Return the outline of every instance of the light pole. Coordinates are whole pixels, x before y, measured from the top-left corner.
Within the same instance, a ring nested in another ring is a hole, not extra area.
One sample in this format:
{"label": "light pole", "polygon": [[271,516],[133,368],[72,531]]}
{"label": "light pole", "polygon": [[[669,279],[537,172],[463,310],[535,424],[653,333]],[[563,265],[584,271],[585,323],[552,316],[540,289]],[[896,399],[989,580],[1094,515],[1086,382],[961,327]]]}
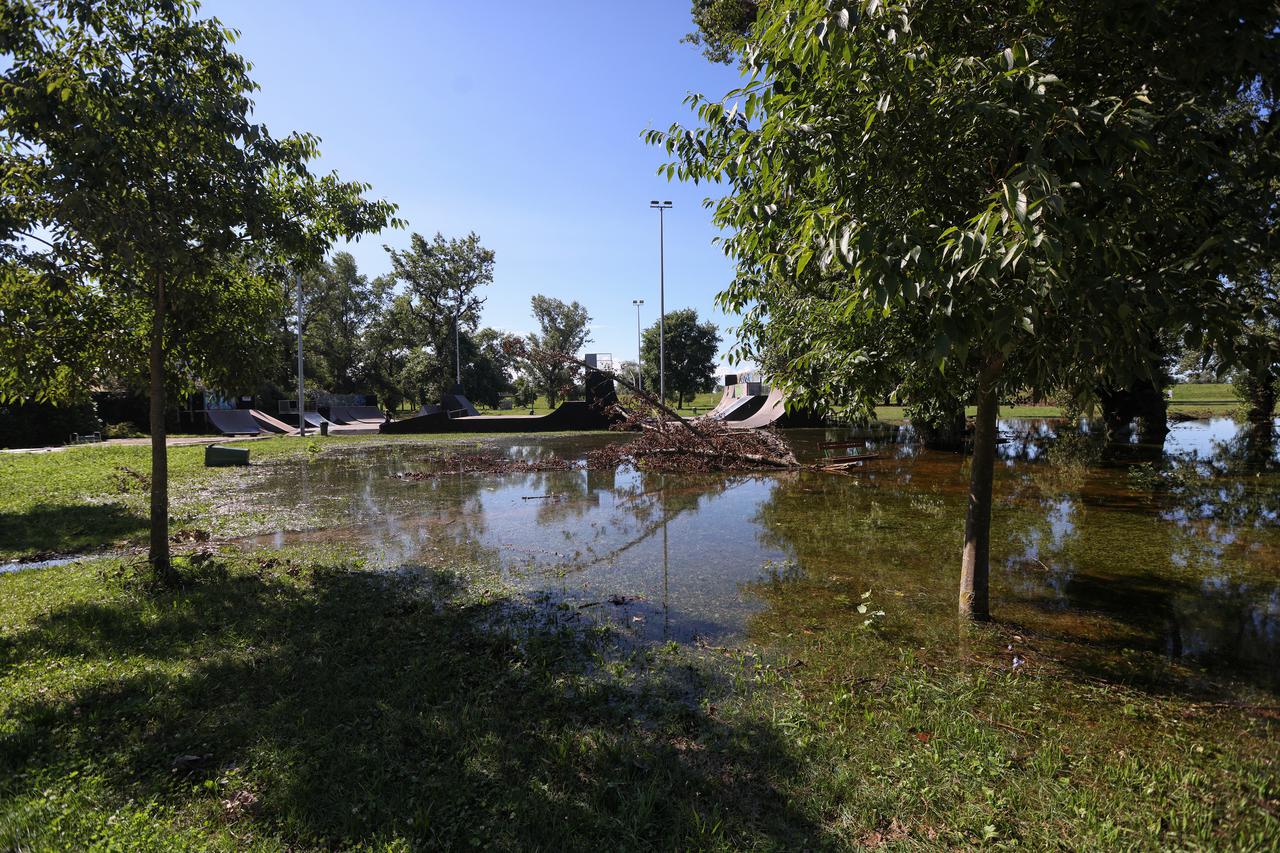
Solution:
{"label": "light pole", "polygon": [[299,435],[305,438],[306,432],[304,383],[304,364],[303,341],[304,310],[303,303],[302,276],[300,272],[296,272],[297,325],[297,401],[299,425]]}
{"label": "light pole", "polygon": [[654,200],[650,202],[650,207],[659,211],[660,219],[660,307],[659,358],[660,400],[665,406],[665,278],[664,237],[664,212],[673,206],[671,201],[660,201]]}
{"label": "light pole", "polygon": [[460,303],[455,313],[455,386],[454,393],[459,394],[463,393],[461,386],[460,351],[460,337],[459,330],[461,305]]}
{"label": "light pole", "polygon": [[644,299],[636,299],[631,301],[636,308],[637,326],[637,389],[642,391],[642,339],[640,313],[640,308],[644,303]]}

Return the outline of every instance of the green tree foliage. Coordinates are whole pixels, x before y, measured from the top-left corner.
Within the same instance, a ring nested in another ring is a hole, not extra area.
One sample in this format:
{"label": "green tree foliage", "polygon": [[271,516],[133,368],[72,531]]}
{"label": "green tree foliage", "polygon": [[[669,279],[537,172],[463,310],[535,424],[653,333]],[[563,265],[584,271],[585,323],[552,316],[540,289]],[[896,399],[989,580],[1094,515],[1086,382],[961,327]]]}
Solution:
{"label": "green tree foliage", "polygon": [[[558,299],[538,294],[531,298],[532,313],[541,331],[527,335],[529,342],[535,349],[576,356],[589,340],[591,318],[585,308],[575,300],[569,305]],[[570,392],[576,372],[569,366],[547,359],[532,359],[524,368],[534,380],[539,392],[547,397],[549,405],[554,406]]]}
{"label": "green tree foliage", "polygon": [[[405,393],[403,372],[414,349],[408,342],[414,340],[414,324],[410,295],[396,292],[396,279],[389,274],[373,280],[372,286],[375,309],[362,337],[362,355],[359,383],[362,388],[376,393],[384,406],[393,409],[410,396]],[[416,387],[419,393],[425,396],[429,390],[425,385]]]}
{"label": "green tree foliage", "polygon": [[0,368],[0,395],[49,399],[64,388],[68,369],[88,379],[103,365],[147,380],[151,401],[152,479],[150,562],[158,575],[169,577],[165,395],[193,375],[225,385],[273,344],[272,320],[283,313],[281,282],[286,264],[302,270],[320,262],[332,239],[386,227],[395,210],[391,204],[363,199],[366,186],[312,175],[307,165],[317,154],[317,139],[303,134],[277,138],[251,119],[253,84],[245,61],[228,48],[236,34],[214,19],[197,19],[195,3],[164,0],[41,0],[0,5],[0,162],[0,195],[7,199],[0,217],[0,256],[5,284],[5,323],[28,347],[24,355],[9,343],[0,348],[22,364]]}
{"label": "green tree foliage", "polygon": [[494,252],[482,246],[477,235],[472,232],[462,239],[448,239],[438,233],[429,241],[420,234],[413,233],[409,250],[401,252],[388,248],[395,278],[405,286],[404,294],[409,300],[403,304],[409,322],[405,330],[412,345],[425,347],[441,366],[431,392],[435,398],[451,389],[455,379],[454,325],[456,320],[460,334],[471,334],[478,328],[480,310],[486,299],[477,292],[493,282]]}
{"label": "green tree foliage", "polygon": [[339,252],[332,259],[307,275],[303,284],[305,318],[304,345],[307,364],[312,366],[320,384],[333,392],[350,393],[362,390],[357,380],[362,358],[362,334],[377,307],[373,286],[366,276],[360,274],[353,256],[346,252]]}
{"label": "green tree foliage", "polygon": [[713,62],[728,63],[740,52],[750,28],[755,22],[759,13],[760,0],[693,0],[691,14],[696,30],[686,35],[681,42],[702,46],[704,56]]}
{"label": "green tree foliage", "polygon": [[497,407],[502,397],[511,393],[513,389],[511,376],[516,367],[502,345],[507,335],[493,328],[482,328],[474,334],[465,337],[462,344],[463,360],[463,384],[470,400],[491,407]]}
{"label": "green tree foliage", "polygon": [[[712,203],[738,274],[720,299],[726,309],[746,312],[738,356],[782,349],[787,338],[804,334],[809,349],[774,375],[799,396],[820,397],[839,381],[869,400],[889,386],[902,365],[966,375],[976,386],[978,411],[961,577],[961,612],[985,619],[997,395],[1021,388],[1080,387],[1088,381],[1122,386],[1153,363],[1150,329],[1186,329],[1189,344],[1229,354],[1244,305],[1224,276],[1263,245],[1267,199],[1251,172],[1275,169],[1274,76],[1280,68],[1277,7],[1270,2],[1110,3],[1093,0],[1047,4],[1017,1],[916,4],[875,0],[845,4],[800,0],[778,0],[764,7],[743,51],[749,82],[722,101],[690,96],[700,125],[647,134],[673,156],[667,176],[728,183],[728,193]],[[1261,108],[1223,119],[1245,89],[1256,92]],[[813,374],[813,364],[847,365],[840,379]]]}
{"label": "green tree foliage", "polygon": [[[685,398],[713,389],[715,380],[716,358],[721,339],[716,325],[709,321],[699,323],[696,309],[689,308],[668,312],[666,316],[666,390],[668,399],[677,400],[677,408],[682,408]],[[656,322],[642,333],[642,354],[644,382],[646,387],[656,390],[659,386],[659,324]]]}

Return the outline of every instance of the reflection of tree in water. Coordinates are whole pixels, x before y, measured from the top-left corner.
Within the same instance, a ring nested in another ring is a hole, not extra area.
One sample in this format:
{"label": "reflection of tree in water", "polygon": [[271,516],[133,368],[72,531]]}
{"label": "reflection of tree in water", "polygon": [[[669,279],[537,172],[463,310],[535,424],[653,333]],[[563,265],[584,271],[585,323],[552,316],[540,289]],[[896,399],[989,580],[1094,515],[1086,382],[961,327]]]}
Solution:
{"label": "reflection of tree in water", "polygon": [[683,515],[697,512],[708,503],[737,485],[754,478],[717,475],[673,476],[659,472],[641,471],[626,467],[610,472],[589,472],[595,479],[583,479],[584,484],[603,487],[596,492],[597,500],[601,491],[606,491],[612,496],[613,506],[608,521],[593,527],[596,542],[580,548],[575,560],[564,567],[566,571],[580,571],[594,566],[613,562],[662,531],[672,520]]}
{"label": "reflection of tree in water", "polygon": [[1253,558],[1280,566],[1276,531],[1280,526],[1280,466],[1276,462],[1273,440],[1269,434],[1260,437],[1254,429],[1242,428],[1232,439],[1214,442],[1210,454],[1187,454],[1167,460],[1163,466],[1144,472],[1145,485],[1165,518],[1186,529],[1226,547],[1236,546],[1251,550]]}
{"label": "reflection of tree in water", "polygon": [[[1046,642],[1065,643],[1063,655],[1100,674],[1147,680],[1166,667],[1159,658],[1196,661],[1216,671],[1265,684],[1280,683],[1280,629],[1276,628],[1280,584],[1259,576],[1259,554],[1280,554],[1275,516],[1276,484],[1237,480],[1226,490],[1221,479],[1180,496],[1194,503],[1209,501],[1224,521],[1217,536],[1163,519],[1151,499],[1129,489],[1124,469],[1104,466],[1095,439],[1083,432],[1077,446],[1057,452],[1045,432],[1037,428],[1008,450],[1016,459],[1000,482],[1001,509],[993,529],[993,555],[1004,567],[995,579],[997,597],[1005,600],[1003,612]],[[914,640],[930,635],[942,638],[954,607],[952,566],[964,500],[963,480],[954,462],[947,466],[942,455],[925,452],[913,460],[881,459],[854,479],[804,474],[778,486],[756,515],[763,543],[794,553],[800,570],[763,575],[762,593],[773,606],[758,618],[776,631],[829,623],[835,628],[856,625],[854,608],[863,589],[901,602],[884,626]],[[1147,657],[1124,658],[1125,648],[1141,650]]]}
{"label": "reflection of tree in water", "polygon": [[[1258,580],[1259,555],[1276,554],[1277,534],[1274,523],[1258,524],[1260,516],[1274,518],[1274,482],[1263,499],[1250,478],[1223,478],[1192,467],[1192,474],[1169,478],[1174,485],[1157,497],[1155,507],[1138,493],[1120,494],[1123,471],[1099,471],[1076,489],[1048,488],[1008,518],[1002,580],[1013,599],[1040,612],[1061,614],[1036,628],[1078,646],[1085,656],[1130,647],[1175,660],[1193,660],[1228,675],[1280,686],[1275,656],[1280,655],[1279,586],[1274,579]],[[1046,481],[1029,468],[1023,474],[1029,496]],[[1138,666],[1137,658],[1124,665]]]}
{"label": "reflection of tree in water", "polygon": [[491,564],[497,559],[496,551],[480,544],[488,529],[483,497],[489,477],[471,474],[447,474],[403,484],[407,492],[407,500],[421,512],[407,515],[385,514],[382,518],[387,537],[402,546],[405,554],[421,558],[437,556],[445,560],[461,558]]}
{"label": "reflection of tree in water", "polygon": [[[853,623],[858,594],[870,588],[879,596],[887,590],[929,602],[924,608],[933,614],[950,595],[952,577],[941,568],[941,555],[959,547],[958,500],[961,489],[954,487],[959,457],[943,453],[922,453],[916,460],[900,457],[880,459],[853,477],[808,473],[782,478],[754,517],[761,545],[795,555],[796,570],[789,571],[784,577],[793,590],[788,606],[800,609],[799,618],[826,618]],[[763,579],[776,588],[766,569]]]}

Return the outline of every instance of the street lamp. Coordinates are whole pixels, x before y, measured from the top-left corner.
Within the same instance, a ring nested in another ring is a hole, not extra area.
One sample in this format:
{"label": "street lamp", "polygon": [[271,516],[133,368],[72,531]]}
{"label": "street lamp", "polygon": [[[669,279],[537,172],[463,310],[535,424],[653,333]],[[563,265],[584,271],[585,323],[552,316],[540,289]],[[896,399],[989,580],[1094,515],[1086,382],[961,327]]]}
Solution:
{"label": "street lamp", "polygon": [[306,437],[304,374],[303,330],[304,324],[303,290],[302,276],[300,272],[295,272],[297,311],[297,402],[299,425],[299,436]]}
{"label": "street lamp", "polygon": [[660,306],[659,357],[660,401],[665,405],[665,280],[664,237],[664,213],[673,206],[670,200],[665,201],[651,200],[650,207],[659,211],[660,219]]}
{"label": "street lamp", "polygon": [[642,391],[642,342],[640,312],[640,308],[644,303],[644,299],[636,299],[631,301],[636,308],[637,322],[637,389]]}

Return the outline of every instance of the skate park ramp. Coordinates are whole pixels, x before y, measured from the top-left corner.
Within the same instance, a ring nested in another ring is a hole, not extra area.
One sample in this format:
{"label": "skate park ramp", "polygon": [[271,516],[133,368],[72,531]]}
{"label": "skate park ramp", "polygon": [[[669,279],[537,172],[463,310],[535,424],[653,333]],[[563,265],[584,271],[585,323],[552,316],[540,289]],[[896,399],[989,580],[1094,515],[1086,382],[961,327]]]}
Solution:
{"label": "skate park ramp", "polygon": [[765,395],[751,395],[737,398],[717,414],[715,419],[726,421],[742,421],[752,416],[762,409],[769,398]]}
{"label": "skate park ramp", "polygon": [[478,411],[466,397],[459,394],[447,394],[442,397],[441,408],[451,417],[476,417],[480,416]]}
{"label": "skate park ramp", "polygon": [[460,400],[470,407],[469,401],[459,395],[444,395],[441,411],[384,423],[380,427],[381,432],[391,434],[458,432],[534,432],[607,430],[625,417],[617,409],[618,400],[612,379],[596,371],[589,371],[585,380],[586,400],[564,402],[549,414],[540,416],[522,415],[484,416],[480,415],[456,416],[460,407],[454,404]]}
{"label": "skate park ramp", "polygon": [[810,409],[799,407],[788,411],[786,395],[780,388],[773,388],[769,393],[762,406],[753,414],[741,420],[725,420],[725,426],[736,429],[751,429],[775,426],[782,428],[798,428],[824,426],[824,419],[820,414]]}
{"label": "skate park ramp", "polygon": [[383,423],[379,429],[383,434],[397,434],[459,432],[540,432],[608,430],[620,417],[585,401],[566,401],[550,414],[540,416],[520,415],[451,417],[444,411]]}
{"label": "skate park ramp", "polygon": [[317,412],[304,412],[303,416],[307,425],[318,429],[321,425],[326,423],[333,424]]}
{"label": "skate park ramp", "polygon": [[212,426],[221,433],[227,435],[258,435],[263,431],[260,425],[254,418],[250,410],[236,409],[228,410],[205,410],[205,415]]}
{"label": "skate park ramp", "polygon": [[740,420],[729,420],[725,423],[732,428],[739,429],[747,429],[762,428],[775,423],[786,415],[785,397],[780,389],[771,389],[768,396],[758,410],[750,416]]}
{"label": "skate park ramp", "polygon": [[703,416],[707,418],[717,418],[726,408],[735,403],[738,398],[734,394],[735,385],[728,385],[723,388],[721,398],[714,407]]}
{"label": "skate park ramp", "polygon": [[336,424],[343,425],[350,424],[375,426],[380,424],[386,419],[384,414],[377,406],[329,406],[328,420]]}
{"label": "skate park ramp", "polygon": [[261,430],[278,434],[297,434],[297,428],[267,414],[260,410],[252,409],[248,411],[252,418],[259,426]]}

